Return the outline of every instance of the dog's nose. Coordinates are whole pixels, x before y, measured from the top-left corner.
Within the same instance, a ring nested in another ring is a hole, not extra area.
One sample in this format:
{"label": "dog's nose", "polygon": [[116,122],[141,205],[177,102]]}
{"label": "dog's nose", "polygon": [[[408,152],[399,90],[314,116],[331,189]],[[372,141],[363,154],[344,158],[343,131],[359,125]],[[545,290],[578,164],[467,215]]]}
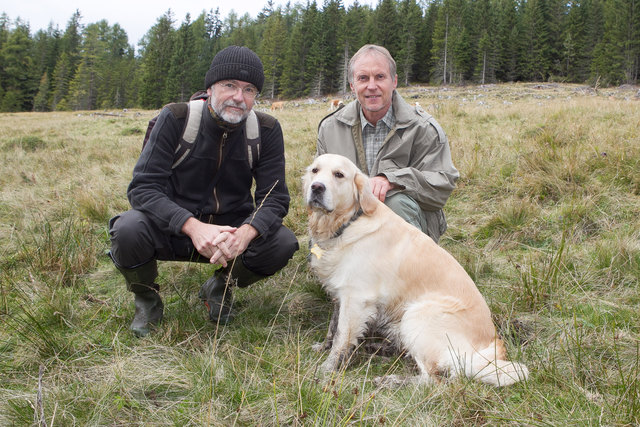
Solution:
{"label": "dog's nose", "polygon": [[323,193],[326,189],[325,185],[319,182],[315,182],[311,184],[311,189],[314,194],[319,194]]}

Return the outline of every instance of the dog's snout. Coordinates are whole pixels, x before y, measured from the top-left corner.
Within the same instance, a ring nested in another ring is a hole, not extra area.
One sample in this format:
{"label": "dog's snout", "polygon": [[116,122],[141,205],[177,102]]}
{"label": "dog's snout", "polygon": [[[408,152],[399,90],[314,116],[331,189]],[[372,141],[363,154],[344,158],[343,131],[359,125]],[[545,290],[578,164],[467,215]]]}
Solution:
{"label": "dog's snout", "polygon": [[324,193],[324,192],[326,189],[325,185],[323,183],[317,182],[315,182],[311,184],[311,189],[314,194],[319,194]]}

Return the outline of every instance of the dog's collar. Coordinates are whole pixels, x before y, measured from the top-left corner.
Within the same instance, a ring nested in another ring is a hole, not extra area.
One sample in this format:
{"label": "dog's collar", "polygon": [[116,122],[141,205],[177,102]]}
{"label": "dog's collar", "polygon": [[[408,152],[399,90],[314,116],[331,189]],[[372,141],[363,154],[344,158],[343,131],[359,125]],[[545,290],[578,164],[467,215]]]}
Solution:
{"label": "dog's collar", "polygon": [[336,238],[341,236],[344,232],[346,228],[354,222],[361,216],[363,215],[363,210],[360,208],[348,221],[341,225],[332,236],[331,238]]}
{"label": "dog's collar", "polygon": [[[346,228],[358,219],[363,213],[362,209],[359,209],[347,222],[340,226],[340,228],[329,238],[332,239],[337,238],[343,234]],[[309,243],[310,249],[310,254],[314,254],[318,260],[323,256],[325,249],[322,249],[318,243],[310,241]]]}

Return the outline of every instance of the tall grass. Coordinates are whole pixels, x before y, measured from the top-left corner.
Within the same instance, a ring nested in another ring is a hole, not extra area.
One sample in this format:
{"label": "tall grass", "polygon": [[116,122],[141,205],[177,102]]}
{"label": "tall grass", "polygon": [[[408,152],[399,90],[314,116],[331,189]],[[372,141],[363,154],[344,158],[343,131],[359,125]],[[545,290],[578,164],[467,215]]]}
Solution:
{"label": "tall grass", "polygon": [[411,102],[419,101],[446,129],[461,178],[445,209],[450,227],[441,242],[471,274],[490,306],[511,358],[526,363],[532,373],[529,381],[500,390],[462,378],[428,387],[377,388],[370,379],[390,373],[406,375],[416,370],[410,360],[357,353],[349,367],[331,376],[321,376],[317,368],[326,356],[310,350],[325,334],[332,305],[307,267],[306,210],[301,199],[300,176],[314,155],[317,124],[327,112],[327,105],[300,100],[275,113],[285,132],[287,177],[293,201],[285,223],[299,237],[301,249],[287,267],[273,277],[234,293],[237,317],[230,325],[218,327],[209,323],[197,295],[200,284],[213,272],[209,265],[161,262],[159,281],[166,315],[156,334],[136,340],[127,329],[133,315],[132,297],[104,252],[109,245],[105,222],[113,215],[128,208],[125,193],[151,111],[126,112],[117,117],[87,113],[0,114],[0,425],[580,425],[636,425],[640,423],[640,363],[639,336],[640,312],[640,103],[630,89],[592,90],[581,86],[516,84],[461,88],[411,87],[400,91]]}

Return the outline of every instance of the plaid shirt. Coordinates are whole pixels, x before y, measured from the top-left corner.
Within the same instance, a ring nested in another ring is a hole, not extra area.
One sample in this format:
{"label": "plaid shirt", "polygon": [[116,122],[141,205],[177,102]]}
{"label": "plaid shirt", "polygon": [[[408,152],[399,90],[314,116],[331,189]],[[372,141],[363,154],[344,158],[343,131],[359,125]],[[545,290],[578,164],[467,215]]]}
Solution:
{"label": "plaid shirt", "polygon": [[362,128],[362,138],[364,147],[366,162],[368,170],[365,172],[369,173],[372,169],[378,154],[387,136],[395,124],[395,118],[392,107],[391,105],[384,117],[378,121],[376,127],[369,122],[368,122],[363,113],[362,109],[360,109],[360,116]]}

